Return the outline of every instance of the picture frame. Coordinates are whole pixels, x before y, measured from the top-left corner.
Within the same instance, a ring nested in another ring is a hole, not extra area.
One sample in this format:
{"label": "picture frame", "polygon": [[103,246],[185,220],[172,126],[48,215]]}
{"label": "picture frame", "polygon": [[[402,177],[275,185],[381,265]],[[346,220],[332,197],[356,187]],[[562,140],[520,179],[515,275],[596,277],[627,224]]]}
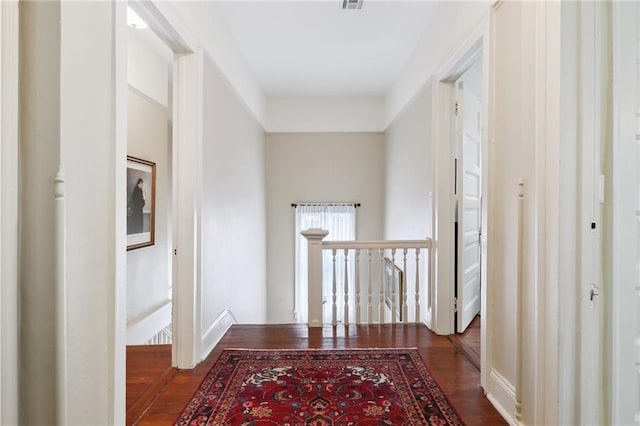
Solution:
{"label": "picture frame", "polygon": [[402,297],[404,293],[403,284],[403,273],[402,269],[395,265],[390,258],[386,257],[384,258],[385,264],[384,284],[385,296],[385,303],[390,310],[392,306],[392,289],[395,288],[396,302],[396,318],[401,322],[403,321],[402,314],[403,311],[402,306],[403,302]]}
{"label": "picture frame", "polygon": [[155,244],[155,216],[156,170],[156,165],[154,162],[130,156],[127,156],[126,182],[127,210],[127,251],[141,248],[151,246]]}

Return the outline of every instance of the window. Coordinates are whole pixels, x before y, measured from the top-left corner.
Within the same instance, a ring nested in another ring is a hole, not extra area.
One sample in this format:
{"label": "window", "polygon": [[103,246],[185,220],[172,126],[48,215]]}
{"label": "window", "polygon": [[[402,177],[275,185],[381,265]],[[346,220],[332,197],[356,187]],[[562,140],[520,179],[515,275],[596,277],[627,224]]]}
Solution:
{"label": "window", "polygon": [[[324,239],[328,241],[336,241],[355,240],[356,234],[356,213],[354,204],[300,204],[296,206],[295,222],[295,296],[294,317],[298,323],[306,323],[308,319],[308,293],[307,284],[308,278],[307,241],[300,233],[304,230],[312,228],[319,228],[329,231],[329,235]],[[330,251],[323,251],[323,319],[325,323],[332,321],[332,255]],[[340,252],[336,254],[336,270],[337,280],[336,290],[339,300],[337,313],[338,321],[342,321],[344,316],[342,307],[344,299],[344,253]],[[350,259],[349,277],[350,297],[354,298],[352,290],[353,286],[353,263]]]}

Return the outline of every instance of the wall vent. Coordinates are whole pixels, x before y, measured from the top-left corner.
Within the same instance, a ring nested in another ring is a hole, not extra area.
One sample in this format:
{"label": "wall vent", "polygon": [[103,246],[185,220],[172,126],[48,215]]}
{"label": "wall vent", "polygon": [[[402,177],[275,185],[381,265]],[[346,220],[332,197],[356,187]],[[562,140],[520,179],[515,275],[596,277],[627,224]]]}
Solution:
{"label": "wall vent", "polygon": [[342,9],[360,9],[362,8],[363,0],[343,0],[342,5]]}

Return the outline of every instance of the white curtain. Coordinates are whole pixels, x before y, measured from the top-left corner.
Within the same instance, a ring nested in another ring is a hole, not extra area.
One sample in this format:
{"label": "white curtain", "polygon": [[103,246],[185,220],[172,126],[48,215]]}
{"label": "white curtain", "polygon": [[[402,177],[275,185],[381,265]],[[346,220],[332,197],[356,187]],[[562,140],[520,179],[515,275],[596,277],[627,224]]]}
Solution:
{"label": "white curtain", "polygon": [[[298,323],[306,323],[308,319],[308,281],[307,240],[301,235],[301,231],[312,228],[319,228],[329,231],[326,241],[335,241],[356,240],[356,210],[353,204],[346,205],[324,204],[301,204],[296,207],[295,222],[295,309],[294,315]],[[330,251],[323,251],[323,319],[325,323],[332,320],[332,256]],[[343,322],[344,286],[344,254],[341,252],[336,254],[337,271],[338,321]],[[349,279],[350,297],[354,299],[352,294],[353,284],[353,262],[350,258],[349,265]]]}

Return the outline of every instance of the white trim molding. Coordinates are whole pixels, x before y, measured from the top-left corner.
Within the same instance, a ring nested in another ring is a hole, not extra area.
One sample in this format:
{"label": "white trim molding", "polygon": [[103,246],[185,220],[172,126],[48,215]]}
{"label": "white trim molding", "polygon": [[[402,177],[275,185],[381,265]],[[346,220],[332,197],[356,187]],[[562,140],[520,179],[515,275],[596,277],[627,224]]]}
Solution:
{"label": "white trim molding", "polygon": [[487,397],[497,410],[510,425],[516,425],[517,423],[514,416],[516,403],[515,388],[507,379],[498,372],[492,368],[489,373],[489,392],[487,393]]}
{"label": "white trim molding", "polygon": [[515,353],[516,375],[515,400],[515,418],[518,423],[522,423],[522,405],[523,361],[523,342],[524,338],[523,321],[523,248],[524,192],[524,179],[521,178],[518,183],[518,189],[517,214],[518,218],[517,225],[517,234],[516,273],[516,348]]}
{"label": "white trim molding", "polygon": [[[126,196],[116,196],[114,201],[115,231],[114,249],[115,267],[115,285],[111,294],[113,302],[113,319],[111,325],[113,329],[113,361],[114,369],[111,377],[113,390],[113,404],[111,408],[114,424],[121,424],[126,421],[126,345],[127,275],[126,236]],[[128,45],[127,6],[126,2],[113,2],[114,62],[114,118],[113,129],[115,137],[113,167],[115,167],[114,188],[124,188],[126,184],[127,126],[127,111],[128,101],[127,78]]]}
{"label": "white trim molding", "polygon": [[613,131],[611,181],[607,188],[616,188],[611,194],[611,276],[611,354],[609,370],[611,374],[611,413],[610,424],[640,424],[640,344],[640,282],[638,278],[638,236],[640,204],[640,168],[637,163],[640,156],[640,98],[639,94],[640,58],[640,5],[636,2],[612,2],[612,21],[613,53],[612,57],[613,87]]}
{"label": "white trim molding", "polygon": [[208,356],[213,349],[219,342],[232,325],[238,323],[232,312],[228,309],[225,309],[213,322],[204,333],[202,337],[202,342],[201,346],[202,350],[200,358],[203,360]]}
{"label": "white trim molding", "polygon": [[127,345],[141,345],[146,343],[155,335],[167,326],[171,324],[172,320],[171,314],[172,310],[172,302],[169,300],[158,308],[132,321],[127,324]]}
{"label": "white trim molding", "polygon": [[7,0],[0,3],[0,226],[0,283],[0,359],[0,424],[18,424],[18,305],[19,301],[18,292],[18,147],[19,65],[19,9],[17,0]]}
{"label": "white trim molding", "polygon": [[174,87],[173,168],[174,172],[173,187],[174,198],[173,203],[175,223],[174,227],[175,279],[173,287],[173,332],[175,347],[174,367],[183,368],[192,368],[200,361],[201,329],[202,261],[202,238],[201,215],[203,168],[202,158],[203,130],[203,51],[199,48],[192,54],[177,57],[174,67],[175,82]]}
{"label": "white trim molding", "polygon": [[56,347],[56,411],[58,424],[68,424],[68,402],[69,396],[67,390],[68,379],[67,374],[67,293],[66,270],[66,240],[65,197],[65,179],[60,167],[54,181],[55,225],[55,287],[56,309],[55,313]]}

